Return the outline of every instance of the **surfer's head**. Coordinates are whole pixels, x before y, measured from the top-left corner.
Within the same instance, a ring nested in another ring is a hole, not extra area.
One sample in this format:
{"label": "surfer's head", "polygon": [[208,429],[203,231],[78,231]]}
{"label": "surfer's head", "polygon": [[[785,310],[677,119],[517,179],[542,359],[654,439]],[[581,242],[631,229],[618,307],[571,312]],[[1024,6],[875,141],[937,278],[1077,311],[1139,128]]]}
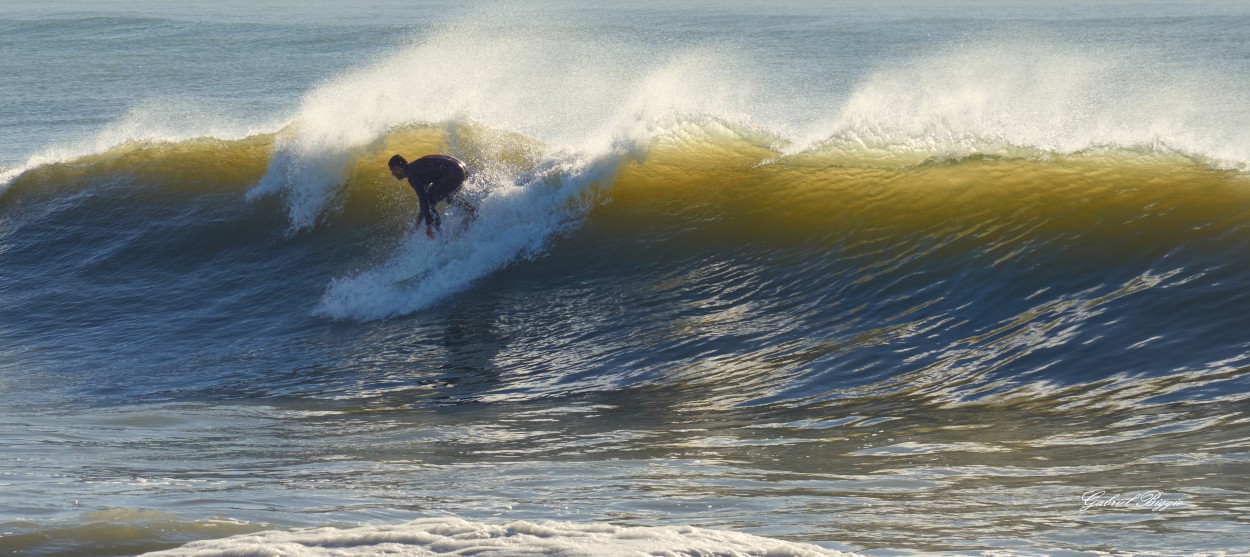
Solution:
{"label": "surfer's head", "polygon": [[407,162],[405,158],[400,155],[396,154],[388,161],[388,166],[392,174],[396,179],[401,180],[406,178],[406,172]]}

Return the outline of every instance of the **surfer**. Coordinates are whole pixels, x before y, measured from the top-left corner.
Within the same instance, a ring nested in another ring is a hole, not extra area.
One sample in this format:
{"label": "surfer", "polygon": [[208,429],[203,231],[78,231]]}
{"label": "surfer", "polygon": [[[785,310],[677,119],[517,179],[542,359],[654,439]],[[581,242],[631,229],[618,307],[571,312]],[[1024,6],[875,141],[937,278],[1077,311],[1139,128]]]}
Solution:
{"label": "surfer", "polygon": [[476,209],[460,196],[452,197],[460,189],[467,177],[467,169],[463,162],[447,155],[430,155],[422,157],[409,163],[403,156],[396,154],[389,160],[388,165],[392,175],[398,180],[407,179],[417,194],[419,205],[419,212],[417,220],[413,227],[414,233],[423,220],[426,224],[426,235],[433,240],[435,236],[435,230],[441,226],[441,218],[436,208],[437,203],[445,200],[451,205],[464,210],[472,217],[476,216]]}

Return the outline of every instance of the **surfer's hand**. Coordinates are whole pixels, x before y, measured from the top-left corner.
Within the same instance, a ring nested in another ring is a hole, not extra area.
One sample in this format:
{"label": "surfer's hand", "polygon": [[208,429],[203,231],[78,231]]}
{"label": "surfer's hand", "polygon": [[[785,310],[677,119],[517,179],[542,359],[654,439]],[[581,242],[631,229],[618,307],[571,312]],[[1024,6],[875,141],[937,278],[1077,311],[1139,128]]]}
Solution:
{"label": "surfer's hand", "polygon": [[435,239],[435,234],[433,228],[431,224],[427,224],[426,230],[426,234],[429,239]]}

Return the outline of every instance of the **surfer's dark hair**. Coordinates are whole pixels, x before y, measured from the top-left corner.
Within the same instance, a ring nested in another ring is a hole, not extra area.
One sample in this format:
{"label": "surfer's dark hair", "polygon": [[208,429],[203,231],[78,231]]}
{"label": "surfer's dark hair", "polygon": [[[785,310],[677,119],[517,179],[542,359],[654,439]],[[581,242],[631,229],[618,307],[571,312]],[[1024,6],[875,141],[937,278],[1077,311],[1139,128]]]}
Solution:
{"label": "surfer's dark hair", "polygon": [[406,160],[402,155],[396,154],[389,160],[388,165],[389,168],[393,168],[397,166],[403,166],[407,164]]}

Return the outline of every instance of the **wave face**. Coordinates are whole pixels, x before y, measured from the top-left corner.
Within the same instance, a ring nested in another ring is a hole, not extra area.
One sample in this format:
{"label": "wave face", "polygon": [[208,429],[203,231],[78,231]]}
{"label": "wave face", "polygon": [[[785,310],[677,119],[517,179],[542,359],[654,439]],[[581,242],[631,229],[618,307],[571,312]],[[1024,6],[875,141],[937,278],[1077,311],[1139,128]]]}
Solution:
{"label": "wave face", "polygon": [[[7,157],[0,179],[0,403],[0,426],[20,503],[0,504],[0,549],[41,555],[134,554],[205,538],[268,531],[177,550],[246,554],[292,543],[451,544],[432,529],[538,552],[588,539],[689,553],[822,554],[836,549],[890,552],[1125,552],[1230,551],[1245,535],[1247,457],[1250,341],[1243,332],[1250,312],[1250,117],[1244,16],[1126,16],[1110,6],[1087,18],[1007,10],[972,20],[929,7],[888,17],[853,6],[835,17],[813,7],[734,4],[718,17],[679,8],[595,8],[578,19],[544,20],[545,7],[480,7],[403,32],[339,13],[308,40],[273,21],[255,27],[215,11],[189,23],[173,17],[3,20],[8,35],[32,38],[90,28],[98,40],[148,35],[174,49],[184,33],[265,33],[288,62],[311,41],[355,54],[330,66],[247,65],[257,75],[285,75],[259,109],[163,97],[128,107],[90,133]],[[475,220],[447,206],[438,239],[410,234],[417,204],[410,187],[389,177],[384,162],[392,155],[453,154],[471,168],[464,195],[479,208]],[[1181,506],[1147,515],[1092,514],[1081,496],[1098,490],[1160,492]],[[821,547],[713,532],[694,526],[724,527]],[[376,526],[451,513],[466,520]],[[279,532],[334,523],[356,529]],[[369,33],[389,30],[391,43],[379,48]],[[621,25],[618,9],[644,19]]]}

